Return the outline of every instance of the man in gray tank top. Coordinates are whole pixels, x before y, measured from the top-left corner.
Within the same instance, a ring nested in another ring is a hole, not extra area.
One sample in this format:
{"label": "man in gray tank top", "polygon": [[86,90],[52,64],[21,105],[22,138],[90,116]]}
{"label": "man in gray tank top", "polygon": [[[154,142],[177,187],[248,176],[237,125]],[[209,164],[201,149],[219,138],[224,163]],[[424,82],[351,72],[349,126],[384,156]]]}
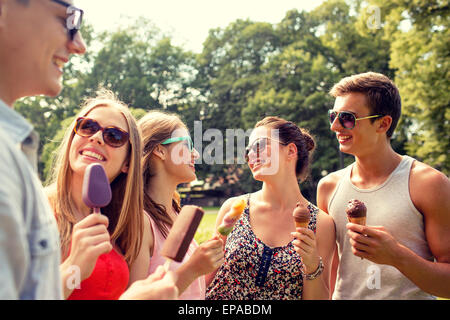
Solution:
{"label": "man in gray tank top", "polygon": [[[443,173],[408,156],[402,156],[392,149],[390,141],[401,114],[401,99],[397,88],[391,80],[382,74],[370,72],[344,78],[331,89],[330,93],[335,99],[334,108],[329,111],[331,130],[336,133],[340,151],[354,156],[356,161],[344,169],[329,174],[318,183],[317,206],[332,216],[335,222],[337,247],[333,264],[331,288],[335,287],[332,299],[432,299],[436,296],[450,298],[450,181]],[[366,226],[347,222],[346,208],[350,199],[357,199],[364,202],[367,208]]]}

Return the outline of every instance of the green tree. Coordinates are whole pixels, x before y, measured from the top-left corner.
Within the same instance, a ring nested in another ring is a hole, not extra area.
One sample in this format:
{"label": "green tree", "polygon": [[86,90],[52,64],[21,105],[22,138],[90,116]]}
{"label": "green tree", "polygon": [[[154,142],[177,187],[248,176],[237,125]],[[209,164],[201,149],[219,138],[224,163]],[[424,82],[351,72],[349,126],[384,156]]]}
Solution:
{"label": "green tree", "polygon": [[92,70],[88,74],[86,81],[81,85],[85,87],[85,94],[89,96],[93,94],[99,85],[103,86],[116,92],[123,101],[132,106],[147,109],[165,109],[170,108],[176,110],[178,104],[183,103],[190,97],[188,89],[193,78],[192,65],[194,61],[192,53],[183,51],[183,49],[172,45],[170,37],[161,34],[159,30],[148,21],[140,18],[133,27],[121,28],[111,33],[103,33],[101,37],[103,45],[94,59]]}
{"label": "green tree", "polygon": [[390,67],[396,69],[395,81],[399,88],[402,99],[404,119],[401,124],[407,127],[406,136],[408,140],[406,148],[409,154],[442,171],[448,175],[450,171],[450,157],[448,151],[450,147],[450,68],[449,54],[450,50],[450,33],[449,29],[450,17],[450,9],[449,2],[437,0],[427,1],[413,0],[415,1],[395,0],[387,2],[375,0],[369,2],[380,9],[383,18],[382,31],[385,38],[391,39],[392,43],[390,52],[391,56]]}
{"label": "green tree", "polygon": [[[307,129],[315,138],[317,145],[316,151],[312,161],[310,178],[304,184],[302,190],[309,200],[315,201],[315,192],[318,181],[322,175],[322,171],[338,169],[339,158],[335,139],[330,130],[326,114],[332,103],[332,99],[327,93],[328,89],[336,79],[337,75],[332,69],[328,68],[329,61],[321,54],[325,49],[318,38],[314,38],[314,30],[308,28],[305,33],[291,38],[292,43],[281,48],[279,53],[272,56],[268,62],[263,68],[264,79],[254,96],[249,99],[249,103],[243,110],[243,118],[246,124],[253,126],[256,121],[266,116],[275,115],[294,122],[300,127]],[[284,30],[286,26],[286,21],[282,21],[280,30]],[[296,21],[292,17],[293,11],[288,14],[289,21]],[[280,32],[281,36],[286,33]]]}
{"label": "green tree", "polygon": [[[241,113],[248,103],[249,98],[253,96],[262,81],[261,69],[278,47],[278,39],[272,25],[268,23],[253,22],[249,20],[237,20],[224,29],[216,29],[210,30],[209,35],[204,44],[203,52],[197,56],[197,68],[198,72],[194,86],[198,88],[199,94],[196,106],[202,121],[203,131],[212,128],[221,130],[225,136],[225,129],[247,129],[242,120]],[[228,195],[245,192],[254,188],[254,184],[245,183],[249,180],[249,172],[245,171],[246,166],[236,165],[214,165],[200,164],[198,170],[200,179],[210,177],[213,181],[223,179],[222,187]],[[240,184],[232,184],[236,176]]]}

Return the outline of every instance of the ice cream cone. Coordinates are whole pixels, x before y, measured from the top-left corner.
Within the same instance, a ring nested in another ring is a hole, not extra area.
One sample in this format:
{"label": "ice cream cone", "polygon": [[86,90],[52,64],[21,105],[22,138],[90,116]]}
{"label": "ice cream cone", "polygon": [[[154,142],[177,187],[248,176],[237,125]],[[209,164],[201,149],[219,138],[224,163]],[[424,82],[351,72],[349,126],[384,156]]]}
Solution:
{"label": "ice cream cone", "polygon": [[[351,199],[348,203],[346,210],[347,216],[349,222],[352,223],[365,226],[366,224],[366,219],[367,209],[365,205],[362,201],[355,199]],[[362,256],[360,260],[363,260]]]}
{"label": "ice cream cone", "polygon": [[293,212],[293,216],[296,227],[297,228],[307,228],[309,224],[310,220],[310,212],[307,206],[307,205],[298,202]]}
{"label": "ice cream cone", "polygon": [[366,221],[367,209],[365,205],[362,201],[355,199],[353,199],[348,202],[348,204],[346,208],[347,217],[349,222],[361,225],[366,225]]}

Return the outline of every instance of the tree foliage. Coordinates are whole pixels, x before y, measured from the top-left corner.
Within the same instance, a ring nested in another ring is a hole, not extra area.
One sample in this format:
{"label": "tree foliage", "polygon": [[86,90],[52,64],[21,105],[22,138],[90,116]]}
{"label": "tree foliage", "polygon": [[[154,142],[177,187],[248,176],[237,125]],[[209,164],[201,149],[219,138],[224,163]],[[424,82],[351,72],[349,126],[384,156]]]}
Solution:
{"label": "tree foliage", "polygon": [[450,6],[448,1],[435,0],[425,1],[416,0],[412,1],[398,0],[386,2],[374,0],[373,4],[379,7],[385,18],[385,22],[382,32],[385,39],[390,39],[391,44],[390,57],[390,67],[396,70],[394,79],[400,90],[402,101],[404,117],[409,123],[406,134],[407,140],[406,149],[411,155],[450,175],[450,158],[448,150],[450,150],[450,41]]}
{"label": "tree foliage", "polygon": [[[316,150],[311,167],[310,177],[301,188],[310,201],[314,201],[317,182],[324,175],[352,161],[351,157],[341,158],[335,136],[329,129],[326,110],[332,107],[333,100],[328,93],[333,84],[344,76],[367,71],[381,72],[394,79],[401,92],[403,104],[403,114],[393,142],[394,149],[401,153],[405,152],[445,172],[450,173],[449,147],[450,95],[449,90],[449,6],[447,1],[363,0],[328,0],[310,12],[290,10],[280,22],[275,24],[245,20],[236,20],[224,28],[211,29],[205,41],[202,52],[195,54],[173,45],[170,35],[165,35],[149,21],[140,18],[130,26],[98,34],[88,23],[83,28],[83,34],[90,50],[82,57],[74,57],[66,67],[63,92],[55,99],[40,97],[22,99],[15,107],[34,124],[42,137],[40,171],[43,181],[48,177],[52,156],[64,131],[85,97],[92,96],[100,85],[112,90],[126,103],[131,106],[137,118],[153,108],[178,113],[194,134],[194,121],[201,121],[202,133],[211,128],[219,129],[226,138],[225,129],[250,129],[265,116],[276,115],[294,122],[310,131],[316,140]],[[203,164],[197,165],[198,177],[230,195],[253,191],[261,186],[252,179],[247,166],[239,164]],[[375,13],[379,13],[378,25],[372,24]],[[201,141],[202,150],[206,151],[209,141]]]}

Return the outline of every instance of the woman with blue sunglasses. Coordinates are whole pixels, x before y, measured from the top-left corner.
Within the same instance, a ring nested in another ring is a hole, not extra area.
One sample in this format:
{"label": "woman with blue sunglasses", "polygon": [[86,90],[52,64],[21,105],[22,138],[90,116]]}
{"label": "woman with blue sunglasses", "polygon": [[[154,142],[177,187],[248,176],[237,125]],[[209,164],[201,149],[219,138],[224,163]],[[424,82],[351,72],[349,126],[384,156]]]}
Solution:
{"label": "woman with blue sunglasses", "polygon": [[[152,111],[139,120],[138,124],[142,132],[143,140],[143,157],[144,209],[147,214],[152,226],[148,239],[142,245],[148,249],[150,264],[148,272],[152,273],[159,266],[163,265],[166,259],[160,255],[161,248],[180,210],[180,199],[176,189],[179,184],[193,182],[196,178],[194,161],[200,156],[194,148],[187,127],[178,116],[157,111]],[[184,259],[181,263],[172,262],[170,268],[178,275],[176,284],[180,293],[180,299],[193,300],[201,300],[205,298],[206,282],[205,275],[215,271],[223,262],[223,242],[218,238],[213,238],[199,245],[193,240]]]}

